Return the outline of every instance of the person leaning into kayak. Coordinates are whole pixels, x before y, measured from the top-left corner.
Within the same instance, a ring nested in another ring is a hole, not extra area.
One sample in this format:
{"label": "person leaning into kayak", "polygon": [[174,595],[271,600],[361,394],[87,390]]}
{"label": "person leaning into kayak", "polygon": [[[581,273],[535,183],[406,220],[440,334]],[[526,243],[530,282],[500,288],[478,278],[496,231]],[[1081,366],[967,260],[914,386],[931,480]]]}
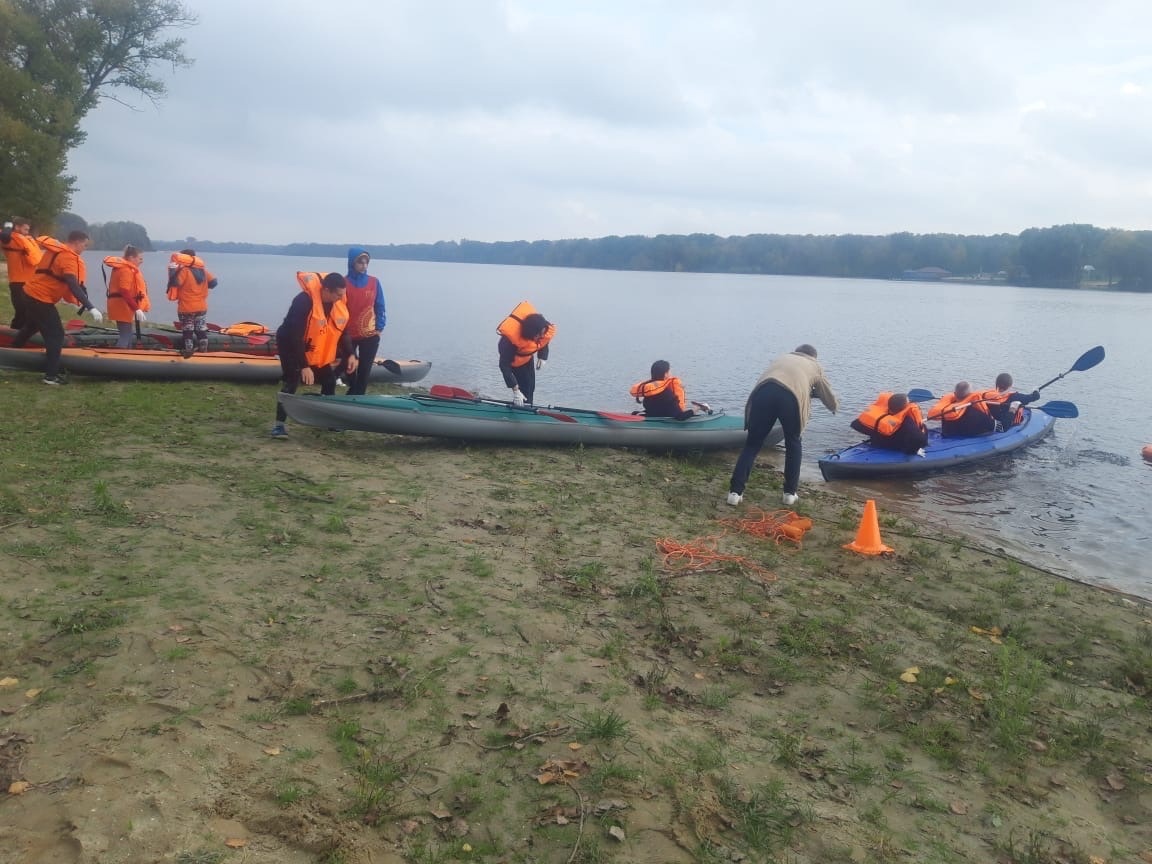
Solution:
{"label": "person leaning into kayak", "polygon": [[994,431],[995,421],[990,412],[988,404],[982,400],[982,393],[972,393],[969,382],[960,380],[951,393],[944,396],[930,409],[927,416],[929,420],[941,420],[941,435],[946,438],[979,436]]}
{"label": "person leaning into kayak", "polygon": [[348,251],[348,268],[345,299],[349,314],[348,334],[351,340],[353,353],[357,360],[357,371],[349,374],[347,395],[364,395],[381,340],[381,335],[386,323],[386,313],[384,293],[379,279],[367,273],[370,255],[364,248],[352,247]]}
{"label": "person leaning into kayak", "polygon": [[916,454],[923,455],[923,449],[927,444],[927,428],[918,405],[909,401],[905,393],[882,392],[872,404],[850,423],[853,429],[868,436],[872,446],[882,449],[892,450],[909,455]]}
{"label": "person leaning into kayak", "polygon": [[[328,396],[335,394],[337,369],[344,366],[350,374],[355,373],[358,363],[352,351],[351,341],[346,331],[349,319],[348,309],[344,299],[346,287],[345,277],[338,273],[321,274],[298,272],[297,279],[302,290],[293,300],[283,322],[276,332],[283,382],[280,392],[294,394],[301,384],[308,386],[318,383],[321,387],[321,395]],[[287,436],[285,424],[288,415],[278,401],[276,411],[276,421],[270,436],[281,440]]]}
{"label": "person leaning into kayak", "polygon": [[1028,394],[1019,393],[1014,389],[1012,376],[1006,372],[1001,372],[995,380],[995,389],[984,391],[981,395],[981,400],[988,405],[991,414],[998,425],[998,430],[1006,430],[1022,421],[1023,413],[1020,407],[1013,407],[1014,402],[1021,406],[1026,405],[1039,399],[1040,395],[1038,389]]}
{"label": "person leaning into kayak", "polygon": [[77,304],[81,309],[89,312],[97,323],[103,320],[102,312],[90,302],[85,286],[86,270],[81,254],[89,246],[89,234],[79,230],[70,232],[66,244],[47,236],[36,238],[44,253],[34,273],[24,286],[25,301],[24,306],[25,322],[12,341],[12,347],[21,348],[36,331],[41,333],[45,347],[44,384],[55,385],[63,383],[58,375],[65,334],[56,304],[62,301]]}
{"label": "person leaning into kayak", "polygon": [[782,501],[787,507],[796,504],[802,453],[801,435],[810,417],[811,398],[816,397],[835,414],[839,404],[817,360],[816,348],[804,343],[790,353],[776,358],[762,374],[747,401],[745,411],[746,442],[733,470],[727,502],[734,506],[741,503],[746,485],[757,456],[774,425],[779,421],[783,429],[786,452]]}
{"label": "person leaning into kayak", "polygon": [[146,320],[146,312],[151,309],[146,283],[139,269],[142,259],[142,252],[135,246],[127,245],[122,256],[108,256],[103,259],[103,264],[112,270],[111,276],[106,277],[108,319],[117,323],[118,336],[115,348],[131,348],[134,325]]}
{"label": "person leaning into kayak", "polygon": [[208,348],[208,330],[206,322],[208,305],[208,292],[218,286],[218,281],[192,249],[185,249],[172,254],[168,268],[167,296],[169,300],[176,301],[178,317],[183,335],[182,355],[189,358],[195,351],[206,352]]}
{"label": "person leaning into kayak", "polygon": [[[650,379],[631,386],[630,392],[637,402],[643,404],[645,415],[649,417],[666,417],[682,420],[695,416],[695,412],[687,407],[687,402],[682,384],[679,378],[669,375],[670,365],[668,361],[658,360],[653,363],[650,370],[651,375]],[[694,403],[707,413],[708,407],[702,403]]]}
{"label": "person leaning into kayak", "polygon": [[41,249],[31,234],[31,225],[28,219],[15,215],[11,221],[5,223],[0,231],[0,245],[7,263],[10,294],[14,314],[9,327],[19,330],[25,322],[24,307],[25,300],[24,285],[33,275],[42,255]]}
{"label": "person leaning into kayak", "polygon": [[546,319],[527,301],[521,301],[496,329],[500,336],[498,343],[499,368],[506,384],[512,391],[512,402],[516,405],[532,404],[535,387],[535,371],[543,368],[549,358],[549,344],[556,332],[556,327]]}

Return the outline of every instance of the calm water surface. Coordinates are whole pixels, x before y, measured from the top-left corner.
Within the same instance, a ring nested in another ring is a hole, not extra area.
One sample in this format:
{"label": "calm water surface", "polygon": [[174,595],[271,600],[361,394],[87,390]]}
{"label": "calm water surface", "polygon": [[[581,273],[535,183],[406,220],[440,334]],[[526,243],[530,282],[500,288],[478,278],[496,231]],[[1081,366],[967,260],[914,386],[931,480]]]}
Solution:
{"label": "calm water surface", "polygon": [[[1053,436],[1021,453],[972,470],[914,480],[830,484],[856,498],[876,497],[878,505],[963,532],[981,544],[1000,545],[1047,568],[1091,582],[1152,597],[1152,569],[1145,561],[1152,529],[1152,468],[1139,456],[1142,445],[1152,441],[1152,417],[1146,373],[1152,354],[1152,295],[812,278],[656,273],[376,261],[370,270],[385,282],[388,322],[382,354],[433,361],[432,373],[423,384],[452,384],[502,398],[506,392],[496,366],[496,325],[519,300],[528,298],[559,327],[550,362],[538,380],[537,402],[630,411],[629,385],[644,378],[653,359],[668,359],[692,398],[737,411],[769,359],[806,341],[815,345],[843,408],[835,417],[816,402],[805,438],[804,483],[822,483],[815,458],[859,440],[847,423],[882,389],[927,388],[941,394],[962,378],[988,388],[999,371],[1011,371],[1020,389],[1030,389],[1067,370],[1085,350],[1102,343],[1108,358],[1094,369],[1066,377],[1044,391],[1045,398],[1075,401],[1082,415],[1077,420],[1058,420]],[[210,298],[210,320],[222,324],[251,319],[278,326],[296,290],[296,270],[345,270],[344,260],[231,254],[205,256],[221,283]],[[144,261],[157,321],[173,321],[175,306],[163,297],[165,253],[153,253]],[[749,500],[756,503],[764,489],[753,476]],[[727,479],[717,478],[714,494],[720,497]],[[89,253],[90,270],[100,257]],[[94,271],[88,284],[101,284]]]}

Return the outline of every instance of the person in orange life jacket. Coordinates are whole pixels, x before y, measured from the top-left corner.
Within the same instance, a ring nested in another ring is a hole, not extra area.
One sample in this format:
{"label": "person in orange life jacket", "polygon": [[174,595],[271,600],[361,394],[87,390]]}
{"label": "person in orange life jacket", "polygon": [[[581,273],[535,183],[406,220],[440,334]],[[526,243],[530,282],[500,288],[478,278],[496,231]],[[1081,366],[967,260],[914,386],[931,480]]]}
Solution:
{"label": "person in orange life jacket", "polygon": [[348,268],[345,299],[349,313],[348,334],[351,340],[353,354],[357,359],[356,373],[349,373],[347,395],[362,395],[366,393],[367,386],[386,322],[386,311],[384,293],[379,279],[366,273],[371,255],[360,247],[351,247],[348,251]]}
{"label": "person in orange life jacket", "polygon": [[979,436],[994,431],[995,421],[989,410],[988,404],[980,400],[981,394],[973,393],[967,380],[957,383],[952,393],[944,396],[930,409],[927,416],[929,420],[939,419],[941,423],[941,435],[946,438]]}
{"label": "person in orange life jacket", "polygon": [[[682,420],[695,416],[695,411],[688,409],[683,386],[678,378],[669,376],[670,364],[664,360],[658,360],[651,365],[651,379],[633,385],[629,392],[635,399],[643,404],[646,417],[667,417]],[[706,406],[702,406],[702,410],[707,410]]]}
{"label": "person in orange life jacket", "polygon": [[782,425],[786,450],[782,502],[791,507],[797,502],[802,449],[801,435],[809,418],[812,398],[818,398],[835,414],[839,405],[818,361],[816,348],[804,343],[792,352],[776,358],[761,376],[749,397],[745,407],[746,442],[732,473],[727,503],[734,506],[741,503],[744,491],[756,458],[777,421]]}
{"label": "person in orange life jacket", "polygon": [[5,223],[0,231],[0,244],[7,262],[10,293],[14,314],[10,324],[11,329],[20,329],[25,322],[24,306],[25,300],[24,285],[32,276],[42,256],[41,249],[32,236],[30,222],[25,218],[17,216]]}
{"label": "person in orange life jacket", "polygon": [[65,338],[63,325],[55,304],[64,301],[78,304],[81,310],[90,312],[94,320],[101,322],[104,316],[90,301],[85,287],[86,269],[81,255],[89,243],[89,235],[82,231],[71,231],[65,244],[46,236],[37,239],[45,251],[34,274],[24,285],[26,320],[13,340],[12,347],[22,347],[33,334],[40,331],[45,345],[44,383],[54,385],[63,383],[59,377],[60,358]]}
{"label": "person in orange life jacket", "polygon": [[909,455],[918,454],[922,455],[928,439],[927,428],[918,406],[910,401],[905,393],[881,393],[875,402],[850,423],[853,429],[868,436],[872,446],[883,449],[892,450]]}
{"label": "person in orange life jacket", "polygon": [[998,430],[1006,430],[1022,420],[1022,413],[1013,404],[1026,405],[1039,399],[1041,394],[1036,390],[1029,394],[1021,394],[1013,389],[1013,378],[1009,373],[1001,372],[995,380],[995,389],[986,391],[981,395],[981,399],[987,404],[990,412],[998,425]]}
{"label": "person in orange life jacket", "polygon": [[[302,290],[293,300],[283,322],[276,332],[283,382],[280,392],[294,394],[301,384],[309,386],[319,382],[322,396],[335,394],[337,370],[344,366],[350,374],[355,373],[358,364],[347,332],[348,310],[345,300],[346,280],[341,274],[297,273]],[[287,413],[278,401],[276,411],[276,422],[271,432],[271,437],[280,439],[288,437],[285,427]]]}
{"label": "person in orange life jacket", "polygon": [[522,301],[499,325],[500,339],[498,343],[499,368],[506,384],[512,391],[512,400],[515,405],[531,404],[534,398],[535,382],[535,371],[543,368],[549,358],[549,344],[555,333],[556,328],[526,301]]}
{"label": "person in orange life jacket", "polygon": [[183,335],[182,355],[189,357],[197,350],[205,353],[208,349],[208,330],[206,325],[208,292],[218,286],[218,281],[192,249],[184,249],[177,253],[173,253],[168,268],[167,297],[177,302],[177,313]]}
{"label": "person in orange life jacket", "polygon": [[107,278],[107,317],[117,324],[118,333],[117,348],[132,348],[135,324],[146,321],[146,312],[151,308],[146,283],[139,269],[142,261],[142,252],[136,246],[128,245],[121,256],[108,256],[103,259],[103,264],[112,270],[111,276]]}

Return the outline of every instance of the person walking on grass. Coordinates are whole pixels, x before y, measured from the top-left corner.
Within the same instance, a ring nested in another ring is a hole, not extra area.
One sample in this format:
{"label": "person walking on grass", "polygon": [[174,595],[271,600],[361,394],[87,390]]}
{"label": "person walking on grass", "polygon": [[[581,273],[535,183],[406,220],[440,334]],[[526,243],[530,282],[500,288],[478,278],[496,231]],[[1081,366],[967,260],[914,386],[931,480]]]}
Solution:
{"label": "person walking on grass", "polygon": [[792,352],[776,357],[762,375],[747,400],[745,411],[746,442],[732,473],[727,503],[734,506],[740,504],[755,460],[775,424],[779,421],[783,429],[786,452],[782,501],[785,506],[792,506],[797,502],[802,449],[801,436],[810,416],[811,398],[819,398],[834,415],[838,408],[838,402],[818,362],[816,348],[803,343]]}
{"label": "person walking on grass", "polygon": [[[298,272],[297,279],[302,290],[293,300],[283,322],[276,333],[282,372],[281,393],[294,394],[301,385],[319,384],[323,396],[334,396],[338,369],[344,367],[352,375],[359,365],[346,330],[349,320],[348,308],[344,299],[346,288],[346,278],[338,273],[321,274]],[[276,420],[270,436],[275,439],[287,439],[285,408],[277,401]]]}
{"label": "person walking on grass", "polygon": [[25,302],[24,306],[25,322],[12,341],[12,347],[23,347],[31,336],[38,332],[42,335],[45,347],[44,384],[57,385],[64,383],[59,374],[61,355],[65,339],[64,329],[56,304],[66,302],[78,305],[82,311],[88,311],[97,323],[103,321],[103,314],[90,302],[85,285],[86,270],[82,255],[89,245],[89,234],[78,230],[70,233],[65,243],[46,236],[37,239],[44,253],[35,272],[24,286]]}

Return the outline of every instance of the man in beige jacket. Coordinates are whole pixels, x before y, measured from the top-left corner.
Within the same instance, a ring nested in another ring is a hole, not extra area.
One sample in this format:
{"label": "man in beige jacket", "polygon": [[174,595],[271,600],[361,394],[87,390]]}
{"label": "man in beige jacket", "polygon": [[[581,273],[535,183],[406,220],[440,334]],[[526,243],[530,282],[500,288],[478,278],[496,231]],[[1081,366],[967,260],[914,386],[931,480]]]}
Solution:
{"label": "man in beige jacket", "polygon": [[761,376],[746,403],[745,414],[746,442],[732,473],[727,503],[734,506],[741,503],[746,485],[756,459],[775,423],[779,421],[782,427],[786,451],[782,502],[787,506],[796,504],[802,453],[801,435],[809,419],[811,399],[817,396],[834,414],[838,407],[837,400],[818,362],[816,348],[804,343],[790,353],[777,357]]}

